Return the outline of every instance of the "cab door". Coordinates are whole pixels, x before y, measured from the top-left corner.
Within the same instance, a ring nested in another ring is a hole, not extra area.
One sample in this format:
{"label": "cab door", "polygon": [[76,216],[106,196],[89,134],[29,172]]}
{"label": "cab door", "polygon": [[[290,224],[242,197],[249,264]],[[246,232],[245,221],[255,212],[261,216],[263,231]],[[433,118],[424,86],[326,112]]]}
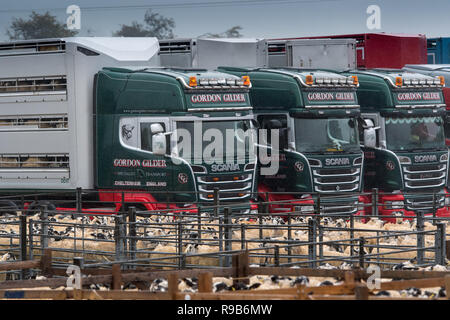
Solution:
{"label": "cab door", "polygon": [[162,126],[164,134],[172,132],[172,130],[169,118],[157,117],[139,117],[137,120],[137,148],[140,155],[141,162],[139,167],[136,170],[136,175],[142,186],[160,201],[170,201],[172,195],[167,193],[167,190],[172,190],[172,173],[173,167],[170,155],[170,134],[166,134],[166,151],[164,155],[156,154],[152,151],[153,135],[151,128],[152,124],[159,124]]}
{"label": "cab door", "polygon": [[[287,146],[287,132],[288,128],[287,123],[287,114],[260,114],[256,117],[261,130],[266,130],[264,135],[259,134],[259,140],[258,142],[259,148],[263,148],[267,150],[260,150],[259,155],[261,157],[265,154],[271,158],[272,156],[272,143],[271,139],[272,137],[273,123],[278,123],[276,129],[279,133],[278,150],[278,159],[271,159],[267,165],[263,164],[268,161],[261,159],[259,167],[260,172],[259,177],[260,181],[275,190],[284,190],[288,184],[287,181],[289,179],[287,170],[286,155],[285,149]],[[274,166],[273,161],[279,162],[276,166],[278,169],[276,173],[272,175],[264,175],[261,173],[261,169],[266,167]]]}

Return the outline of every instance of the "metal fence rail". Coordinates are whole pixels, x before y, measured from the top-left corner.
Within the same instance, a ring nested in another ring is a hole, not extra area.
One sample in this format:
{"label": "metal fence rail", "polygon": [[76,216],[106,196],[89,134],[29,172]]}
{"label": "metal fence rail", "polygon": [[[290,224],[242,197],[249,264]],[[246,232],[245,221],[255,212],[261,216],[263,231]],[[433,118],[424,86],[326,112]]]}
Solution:
{"label": "metal fence rail", "polygon": [[[18,260],[25,261],[41,257],[44,249],[52,248],[55,267],[64,268],[76,261],[86,267],[111,268],[112,264],[121,263],[123,269],[137,269],[141,267],[173,269],[196,268],[218,268],[231,266],[232,255],[244,249],[248,250],[250,263],[255,266],[271,266],[325,268],[338,268],[365,267],[372,264],[378,265],[385,269],[406,267],[400,263],[411,260],[416,266],[446,265],[448,239],[450,238],[446,227],[450,219],[436,216],[436,212],[426,215],[421,211],[416,211],[415,216],[391,215],[378,215],[378,208],[382,203],[365,204],[371,207],[371,215],[344,215],[320,212],[320,199],[314,211],[307,214],[298,204],[293,211],[276,214],[270,213],[269,206],[278,205],[284,201],[260,201],[258,213],[243,213],[233,209],[243,204],[220,203],[206,207],[198,203],[198,210],[182,212],[172,209],[148,211],[129,206],[115,215],[107,215],[103,212],[85,214],[80,211],[86,204],[83,199],[84,193],[78,189],[74,197],[65,201],[75,204],[75,210],[56,211],[55,206],[67,205],[54,201],[30,206],[30,201],[43,195],[23,195],[1,199],[0,201],[13,201],[17,207],[7,206],[0,207],[0,254],[4,261]],[[33,277],[37,270],[25,271],[9,271],[0,275],[5,279]],[[94,206],[107,206],[112,204],[88,200]],[[398,223],[384,224],[385,218],[391,218]]]}

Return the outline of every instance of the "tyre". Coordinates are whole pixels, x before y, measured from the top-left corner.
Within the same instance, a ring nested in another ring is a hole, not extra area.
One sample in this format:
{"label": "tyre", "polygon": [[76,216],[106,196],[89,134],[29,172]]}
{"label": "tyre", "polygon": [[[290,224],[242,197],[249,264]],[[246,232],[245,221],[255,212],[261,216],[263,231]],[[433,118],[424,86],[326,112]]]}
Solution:
{"label": "tyre", "polygon": [[[40,208],[44,206],[46,206],[49,211],[55,211],[56,210],[56,206],[51,202],[46,200],[42,200],[40,201],[34,201],[30,204],[25,213],[28,216],[35,215],[35,214],[40,212]],[[52,216],[56,214],[55,212],[49,212],[48,215],[48,216]]]}
{"label": "tyre", "polygon": [[19,211],[19,208],[15,202],[8,200],[0,200],[0,216],[9,215],[17,215],[17,211]]}

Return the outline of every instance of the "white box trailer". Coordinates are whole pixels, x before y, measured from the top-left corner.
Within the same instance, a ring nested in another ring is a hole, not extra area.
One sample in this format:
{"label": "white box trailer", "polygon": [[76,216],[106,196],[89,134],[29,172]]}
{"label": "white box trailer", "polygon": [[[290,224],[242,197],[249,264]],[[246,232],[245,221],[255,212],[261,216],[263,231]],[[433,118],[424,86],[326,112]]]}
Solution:
{"label": "white box trailer", "polygon": [[431,76],[443,76],[445,79],[445,87],[448,88],[450,87],[450,64],[406,64],[403,69],[407,71],[419,73]]}
{"label": "white box trailer", "polygon": [[73,189],[79,187],[86,189],[94,189],[94,75],[104,67],[125,66],[140,66],[144,67],[159,66],[159,45],[156,38],[130,38],[75,37],[71,38],[34,40],[0,43],[0,189]]}
{"label": "white box trailer", "polygon": [[160,40],[160,51],[161,65],[164,66],[188,68],[196,68],[215,69],[220,66],[253,67],[268,67],[267,45],[266,40],[260,39],[230,38],[198,38],[196,39],[182,39]]}
{"label": "white box trailer", "polygon": [[298,39],[296,40],[272,40],[268,41],[268,59],[269,67],[291,67],[317,69],[331,69],[340,70],[353,69],[357,68],[356,55],[356,39]]}

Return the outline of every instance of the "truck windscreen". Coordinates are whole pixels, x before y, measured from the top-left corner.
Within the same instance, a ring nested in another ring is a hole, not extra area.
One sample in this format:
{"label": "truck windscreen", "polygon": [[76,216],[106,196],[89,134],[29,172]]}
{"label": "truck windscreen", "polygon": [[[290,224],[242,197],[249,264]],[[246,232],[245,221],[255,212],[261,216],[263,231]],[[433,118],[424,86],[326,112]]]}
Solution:
{"label": "truck windscreen", "polygon": [[441,150],[445,150],[445,139],[442,117],[410,117],[406,118],[392,117],[386,117],[385,122],[385,126],[387,145],[387,149],[395,151],[411,151],[420,149]]}
{"label": "truck windscreen", "polygon": [[349,118],[308,119],[302,118],[295,118],[295,141],[297,151],[306,153],[331,152],[360,152],[359,137],[357,129],[356,120]]}
{"label": "truck windscreen", "polygon": [[179,156],[189,161],[195,159],[201,159],[207,163],[227,163],[231,161],[254,159],[256,154],[255,150],[256,142],[256,130],[254,129],[250,120],[233,120],[231,121],[177,121],[177,144]]}

